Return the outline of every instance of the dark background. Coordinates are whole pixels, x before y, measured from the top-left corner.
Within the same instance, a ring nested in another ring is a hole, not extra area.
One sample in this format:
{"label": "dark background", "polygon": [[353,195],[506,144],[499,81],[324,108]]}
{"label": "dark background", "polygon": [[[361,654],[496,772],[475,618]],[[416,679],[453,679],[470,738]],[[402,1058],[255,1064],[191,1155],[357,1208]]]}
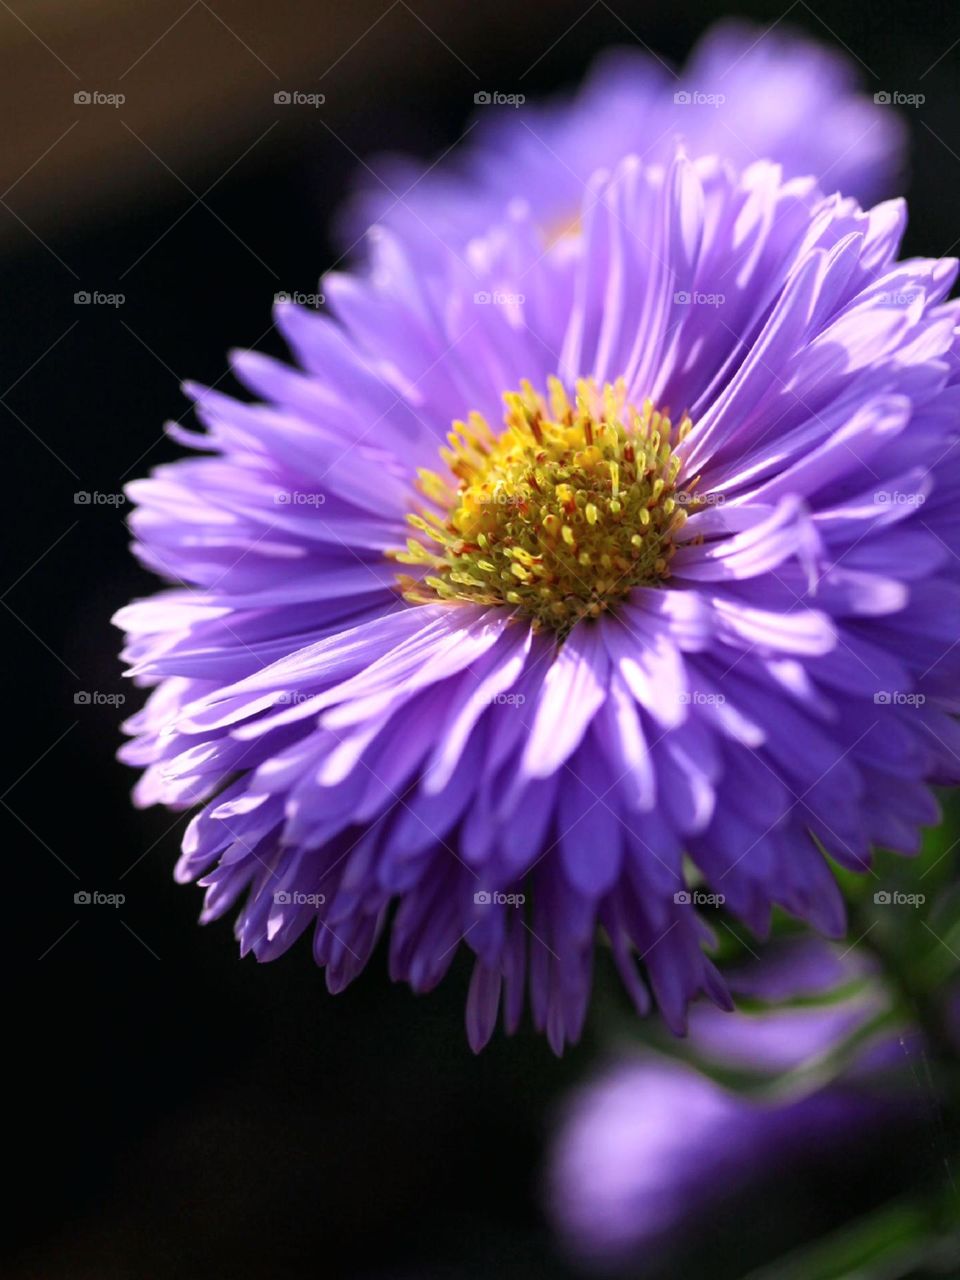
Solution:
{"label": "dark background", "polygon": [[[730,10],[713,3],[406,4],[296,5],[37,5],[0,6],[0,61],[7,176],[0,214],[5,536],[1,621],[7,761],[0,790],[11,957],[17,976],[6,1054],[16,1073],[8,1094],[7,1227],[0,1273],[14,1277],[392,1277],[569,1276],[540,1211],[540,1175],[553,1106],[609,1046],[597,1016],[580,1046],[559,1063],[529,1030],[473,1058],[463,1034],[464,967],[426,999],[388,983],[382,951],[345,996],[329,998],[305,943],[269,967],[239,959],[228,921],[197,929],[200,890],[176,887],[170,876],[185,818],[130,807],[131,773],[114,761],[120,722],[140,698],[122,679],[111,613],[157,586],[129,557],[122,507],[74,504],[76,490],[110,492],[178,451],[160,437],[163,420],[186,414],[179,379],[220,380],[228,346],[280,350],[269,316],[276,290],[315,292],[319,274],[339,256],[327,230],[364,154],[390,145],[432,156],[461,136],[478,87],[537,94],[575,83],[601,48],[638,39],[680,61],[706,25]],[[914,174],[908,251],[941,256],[960,238],[960,117],[957,110],[960,19],[955,3],[746,4],[739,11],[768,25],[780,20],[856,52],[867,88],[926,93],[925,107],[910,113]],[[690,1250],[709,1249],[709,1275],[734,1277],[894,1189],[902,1174],[938,1154],[908,1149],[884,1161],[868,1150],[824,1179],[795,1171],[788,1195],[689,1236]],[[128,93],[124,109],[74,107],[71,97],[81,87]],[[327,93],[322,112],[273,105],[280,86]],[[125,293],[122,308],[74,306],[79,289]],[[73,905],[79,889],[126,894],[120,909]],[[79,690],[128,696],[125,708],[74,704]],[[707,1264],[687,1261],[664,1274],[707,1275]]]}

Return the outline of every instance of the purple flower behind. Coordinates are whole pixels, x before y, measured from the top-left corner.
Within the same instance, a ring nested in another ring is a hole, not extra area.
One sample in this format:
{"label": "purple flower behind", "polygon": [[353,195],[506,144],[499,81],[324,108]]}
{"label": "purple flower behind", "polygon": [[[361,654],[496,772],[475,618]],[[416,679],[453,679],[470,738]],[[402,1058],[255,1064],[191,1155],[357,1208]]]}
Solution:
{"label": "purple flower behind", "polygon": [[678,75],[652,54],[624,48],[604,53],[575,97],[546,104],[482,105],[463,143],[436,167],[402,156],[375,157],[365,168],[361,188],[342,218],[341,237],[352,246],[374,222],[419,235],[428,227],[427,249],[455,249],[501,220],[510,204],[523,200],[548,241],[576,225],[589,181],[598,167],[613,169],[627,154],[636,154],[647,164],[668,163],[680,139],[690,157],[717,156],[742,170],[760,158],[779,162],[787,178],[814,175],[825,192],[839,191],[867,203],[898,191],[906,139],[904,123],[890,106],[876,103],[858,91],[856,69],[839,51],[828,49],[794,32],[759,28],[739,21],[723,21],[706,34]]}
{"label": "purple flower behind", "polygon": [[[850,1036],[886,1008],[886,998],[855,959],[840,959],[823,944],[789,944],[730,984],[743,994],[776,992],[774,1000],[824,995],[858,978],[866,981],[832,1003],[714,1016],[708,1008],[691,1011],[690,1051],[698,1060],[715,1068],[739,1067],[767,1086],[766,1098],[731,1091],[689,1064],[650,1052],[625,1059],[572,1096],[554,1142],[549,1172],[548,1209],[558,1232],[575,1254],[609,1263],[623,1261],[653,1246],[668,1245],[734,1196],[766,1185],[778,1171],[814,1157],[824,1166],[865,1133],[892,1129],[913,1111],[908,1060],[917,1045],[888,1030],[872,1039],[840,1076],[818,1084],[817,1067]],[[779,1072],[806,1070],[801,1082],[769,1095]],[[796,982],[790,982],[790,966],[797,963]]]}

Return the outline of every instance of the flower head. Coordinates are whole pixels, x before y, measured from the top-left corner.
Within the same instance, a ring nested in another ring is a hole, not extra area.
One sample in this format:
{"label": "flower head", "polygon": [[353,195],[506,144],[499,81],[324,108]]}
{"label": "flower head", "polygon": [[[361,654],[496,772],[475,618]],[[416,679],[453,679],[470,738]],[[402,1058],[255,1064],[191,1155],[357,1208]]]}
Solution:
{"label": "flower head", "polygon": [[378,234],[369,276],[330,276],[324,286],[333,317],[281,305],[276,317],[303,369],[245,352],[233,366],[259,403],[193,387],[206,435],[172,434],[211,456],[178,462],[131,486],[138,555],[178,587],[122,611],[132,675],[154,689],[123,758],[144,768],[139,802],[203,807],[188,829],[177,875],[206,885],[205,920],[237,907],[241,949],[272,960],[307,929],[333,991],[349,983],[388,930],[392,975],[424,991],[441,979],[461,944],[475,957],[467,1026],[475,1046],[490,1036],[502,1001],[507,1029],[516,1028],[526,1000],[556,1049],[580,1034],[598,925],[639,1010],[654,996],[671,1026],[683,1028],[687,1004],[700,991],[725,1004],[699,907],[721,904],[762,933],[775,903],[831,934],[844,930],[843,902],[822,852],[862,870],[874,841],[909,853],[937,811],[927,786],[956,774],[958,737],[952,718],[960,654],[952,639],[958,599],[956,304],[945,303],[954,263],[895,259],[904,216],[900,203],[865,212],[763,162],[743,172],[678,155],[668,169],[631,160],[593,182],[575,252],[544,255],[537,218],[524,209],[467,251],[423,268],[423,242]]}
{"label": "flower head", "polygon": [[547,243],[579,228],[584,191],[597,168],[612,168],[629,153],[649,164],[668,164],[679,139],[692,157],[716,155],[741,170],[762,157],[779,162],[787,178],[814,175],[825,192],[839,191],[866,203],[894,193],[902,165],[906,130],[891,105],[859,93],[854,66],[839,53],[792,32],[725,20],[709,30],[679,74],[654,55],[627,48],[605,51],[576,96],[541,105],[504,94],[509,102],[498,106],[493,93],[481,92],[475,120],[449,158],[430,166],[407,157],[385,156],[365,166],[361,188],[342,218],[342,237],[353,246],[374,221],[418,235],[428,228],[424,248],[442,253],[486,232],[522,196]]}

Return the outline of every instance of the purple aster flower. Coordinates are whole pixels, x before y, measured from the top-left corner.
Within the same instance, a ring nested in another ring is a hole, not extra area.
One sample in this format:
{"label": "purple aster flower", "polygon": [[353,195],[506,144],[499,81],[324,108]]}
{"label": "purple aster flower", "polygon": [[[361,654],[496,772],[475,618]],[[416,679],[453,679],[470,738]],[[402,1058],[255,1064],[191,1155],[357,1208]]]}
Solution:
{"label": "purple aster flower", "polygon": [[907,130],[894,110],[859,93],[854,66],[841,54],[791,32],[768,30],[738,21],[722,21],[706,34],[678,76],[660,59],[629,48],[603,53],[577,96],[549,104],[481,105],[465,146],[436,168],[403,156],[385,156],[368,164],[361,189],[341,220],[345,242],[352,244],[375,222],[415,231],[430,227],[433,249],[462,244],[500,220],[520,191],[549,242],[578,226],[584,190],[598,167],[612,168],[629,153],[648,163],[668,163],[680,138],[690,157],[718,155],[741,170],[760,158],[780,162],[787,178],[814,174],[824,192],[840,191],[867,204],[895,192],[902,168]]}
{"label": "purple aster flower", "polygon": [[[620,1060],[568,1099],[550,1157],[546,1203],[559,1234],[575,1254],[608,1263],[621,1262],[654,1246],[670,1248],[695,1218],[709,1218],[733,1197],[765,1184],[783,1168],[825,1168],[846,1148],[862,1143],[864,1132],[892,1134],[917,1116],[913,1059],[922,1048],[915,1033],[880,1027],[890,999],[859,957],[839,956],[813,940],[789,944],[730,980],[735,992],[769,1002],[752,1013],[719,1014],[705,1005],[691,1011],[690,1048],[708,1068],[749,1070],[754,1084],[753,1092],[734,1092],[688,1063],[650,1051]],[[858,1034],[863,1045],[851,1050],[838,1077],[826,1063]],[[804,1003],[825,996],[830,1003]]]}
{"label": "purple aster flower", "polygon": [[[523,209],[467,252],[424,269],[418,242],[378,233],[369,277],[330,275],[324,285],[332,317],[281,304],[276,317],[302,368],[242,352],[233,368],[260,403],[193,387],[204,435],[170,431],[211,456],[177,462],[130,486],[137,555],[174,588],[120,612],[133,677],[155,687],[122,758],[145,769],[137,802],[203,808],[188,827],[177,877],[206,886],[205,921],[236,907],[241,951],[273,960],[307,929],[333,992],[357,976],[386,928],[393,976],[424,992],[440,980],[462,943],[475,958],[466,1016],[472,1045],[487,1041],[502,1003],[507,1030],[516,1028],[528,994],[534,1021],[556,1049],[579,1035],[588,1001],[598,925],[639,1011],[654,998],[677,1031],[698,992],[726,1004],[695,897],[708,891],[761,934],[776,903],[832,935],[844,931],[843,901],[821,851],[862,871],[874,842],[911,853],[921,824],[938,820],[928,784],[957,775],[958,567],[956,304],[946,303],[954,262],[895,259],[905,216],[900,202],[865,212],[763,162],[744,172],[679,156],[667,170],[630,160],[593,184],[576,253],[543,255],[537,222]],[[684,856],[702,878],[691,896]]]}

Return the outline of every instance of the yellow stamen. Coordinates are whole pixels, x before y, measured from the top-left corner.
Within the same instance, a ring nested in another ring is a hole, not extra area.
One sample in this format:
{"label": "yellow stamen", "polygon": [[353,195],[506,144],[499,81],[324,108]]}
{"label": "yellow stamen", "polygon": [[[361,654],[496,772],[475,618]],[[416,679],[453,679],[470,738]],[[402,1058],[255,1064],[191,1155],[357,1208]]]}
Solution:
{"label": "yellow stamen", "polygon": [[558,378],[549,378],[546,399],[527,382],[505,396],[504,428],[498,436],[479,413],[455,423],[442,452],[450,476],[421,469],[417,487],[431,506],[407,517],[420,536],[392,556],[402,563],[427,566],[432,576],[400,578],[405,597],[415,603],[453,602],[510,606],[532,617],[535,627],[565,635],[581,618],[596,617],[613,607],[638,585],[658,585],[668,577],[675,535],[691,507],[686,493],[676,494],[680,461],[673,450],[693,426],[685,414],[675,427],[665,410],[657,410],[648,398],[639,410],[628,401],[623,381],[599,386],[592,380],[577,381],[573,402]]}

